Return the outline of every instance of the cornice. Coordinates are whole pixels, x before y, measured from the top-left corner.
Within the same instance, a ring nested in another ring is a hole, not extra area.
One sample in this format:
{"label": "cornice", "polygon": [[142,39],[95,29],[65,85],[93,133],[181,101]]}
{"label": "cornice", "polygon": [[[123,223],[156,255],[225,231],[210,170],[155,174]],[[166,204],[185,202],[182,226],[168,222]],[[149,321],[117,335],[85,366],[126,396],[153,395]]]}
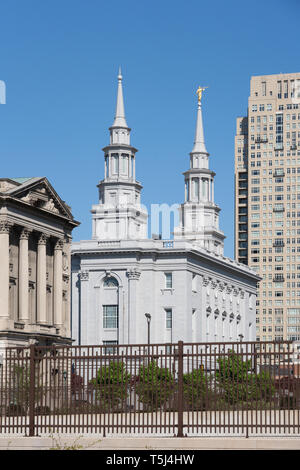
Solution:
{"label": "cornice", "polygon": [[196,174],[206,174],[214,177],[216,174],[213,170],[202,168],[192,168],[182,173],[183,175]]}
{"label": "cornice", "polygon": [[[101,149],[105,152],[110,149],[114,150],[118,149],[122,149],[123,148],[129,150],[129,149],[133,151],[133,153],[139,152],[137,151],[139,150],[130,145],[126,144],[117,143],[115,144],[110,144]],[[126,129],[128,129],[127,127]],[[130,128],[129,130],[131,130]]]}
{"label": "cornice", "polygon": [[246,277],[249,277],[258,282],[260,278],[257,274],[244,268],[244,265],[238,265],[233,261],[231,262],[226,259],[223,259],[219,256],[197,250],[193,248],[184,247],[180,248],[158,248],[152,247],[148,248],[132,247],[100,248],[102,247],[88,248],[79,248],[72,246],[71,251],[72,256],[91,255],[103,254],[112,256],[116,256],[128,253],[137,253],[141,256],[144,254],[154,256],[157,260],[160,255],[172,257],[174,255],[183,255],[187,257],[190,255],[206,260],[211,263],[221,266],[226,270],[241,274]]}

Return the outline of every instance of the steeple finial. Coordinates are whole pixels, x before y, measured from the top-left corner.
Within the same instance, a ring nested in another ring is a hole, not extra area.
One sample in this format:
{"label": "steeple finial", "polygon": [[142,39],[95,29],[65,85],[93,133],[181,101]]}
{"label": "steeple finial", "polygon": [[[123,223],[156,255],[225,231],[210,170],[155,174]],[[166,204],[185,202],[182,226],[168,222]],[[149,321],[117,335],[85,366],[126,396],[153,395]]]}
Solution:
{"label": "steeple finial", "polygon": [[122,78],[121,67],[119,67],[118,80],[118,85],[117,100],[115,117],[114,122],[112,127],[128,127],[126,121],[125,117],[124,104],[123,95],[122,82]]}
{"label": "steeple finial", "polygon": [[198,96],[198,106],[197,117],[196,128],[194,146],[192,152],[193,153],[207,153],[204,140],[203,122],[202,119],[202,103],[201,105],[202,92],[208,87],[198,87],[196,93]]}

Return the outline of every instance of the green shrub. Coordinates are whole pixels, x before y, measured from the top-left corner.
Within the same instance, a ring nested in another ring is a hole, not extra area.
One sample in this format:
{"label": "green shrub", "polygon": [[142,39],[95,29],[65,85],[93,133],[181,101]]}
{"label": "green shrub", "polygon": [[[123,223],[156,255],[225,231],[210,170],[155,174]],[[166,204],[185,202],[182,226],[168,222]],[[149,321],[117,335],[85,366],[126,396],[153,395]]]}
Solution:
{"label": "green shrub", "polygon": [[175,388],[173,377],[169,370],[166,368],[160,368],[155,361],[151,361],[147,366],[141,366],[136,382],[135,389],[140,401],[143,405],[143,409],[147,411],[154,411],[167,405],[174,392]]}
{"label": "green shrub", "polygon": [[108,366],[105,366],[98,370],[96,378],[91,380],[91,384],[96,391],[97,398],[100,402],[100,407],[106,411],[115,411],[121,408],[126,403],[128,391],[129,380],[130,376],[127,372],[124,363],[115,361],[110,361]]}
{"label": "green shrub", "polygon": [[219,368],[216,372],[216,378],[219,392],[229,404],[237,404],[242,402],[247,403],[269,401],[274,397],[275,391],[274,380],[267,372],[263,371],[258,374],[251,371],[251,360],[243,361],[241,356],[232,351],[229,351],[225,358],[219,357],[217,361]]}
{"label": "green shrub", "polygon": [[191,372],[183,375],[183,381],[184,407],[190,409],[201,411],[208,408],[208,407],[212,393],[209,386],[209,379],[206,374],[202,369],[195,369]]}

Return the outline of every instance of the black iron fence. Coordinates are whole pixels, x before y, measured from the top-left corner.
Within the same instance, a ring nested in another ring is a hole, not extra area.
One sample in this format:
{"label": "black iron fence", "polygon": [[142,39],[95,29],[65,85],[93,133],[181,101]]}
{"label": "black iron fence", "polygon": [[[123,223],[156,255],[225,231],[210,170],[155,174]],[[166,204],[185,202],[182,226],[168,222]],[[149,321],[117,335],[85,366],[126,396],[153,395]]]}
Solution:
{"label": "black iron fence", "polygon": [[188,344],[180,341],[176,344],[44,347],[32,345],[28,348],[11,348],[6,350],[1,370],[0,381],[0,432],[25,434],[30,436],[54,433],[95,433],[103,435],[172,435],[177,436],[196,435],[257,435],[300,434],[299,410],[300,406],[300,369],[295,360],[292,344],[287,342],[194,343]]}

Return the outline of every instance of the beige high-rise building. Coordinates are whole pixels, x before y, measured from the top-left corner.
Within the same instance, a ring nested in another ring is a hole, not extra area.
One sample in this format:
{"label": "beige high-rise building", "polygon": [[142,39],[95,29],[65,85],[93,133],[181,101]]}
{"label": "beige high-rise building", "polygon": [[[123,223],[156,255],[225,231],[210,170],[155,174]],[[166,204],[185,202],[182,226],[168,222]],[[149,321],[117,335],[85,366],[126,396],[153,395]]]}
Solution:
{"label": "beige high-rise building", "polygon": [[235,257],[239,262],[247,264],[259,274],[262,278],[259,284],[257,300],[256,333],[257,340],[300,340],[300,73],[257,76],[251,77],[248,107],[248,116],[237,118],[237,129],[235,139]]}

